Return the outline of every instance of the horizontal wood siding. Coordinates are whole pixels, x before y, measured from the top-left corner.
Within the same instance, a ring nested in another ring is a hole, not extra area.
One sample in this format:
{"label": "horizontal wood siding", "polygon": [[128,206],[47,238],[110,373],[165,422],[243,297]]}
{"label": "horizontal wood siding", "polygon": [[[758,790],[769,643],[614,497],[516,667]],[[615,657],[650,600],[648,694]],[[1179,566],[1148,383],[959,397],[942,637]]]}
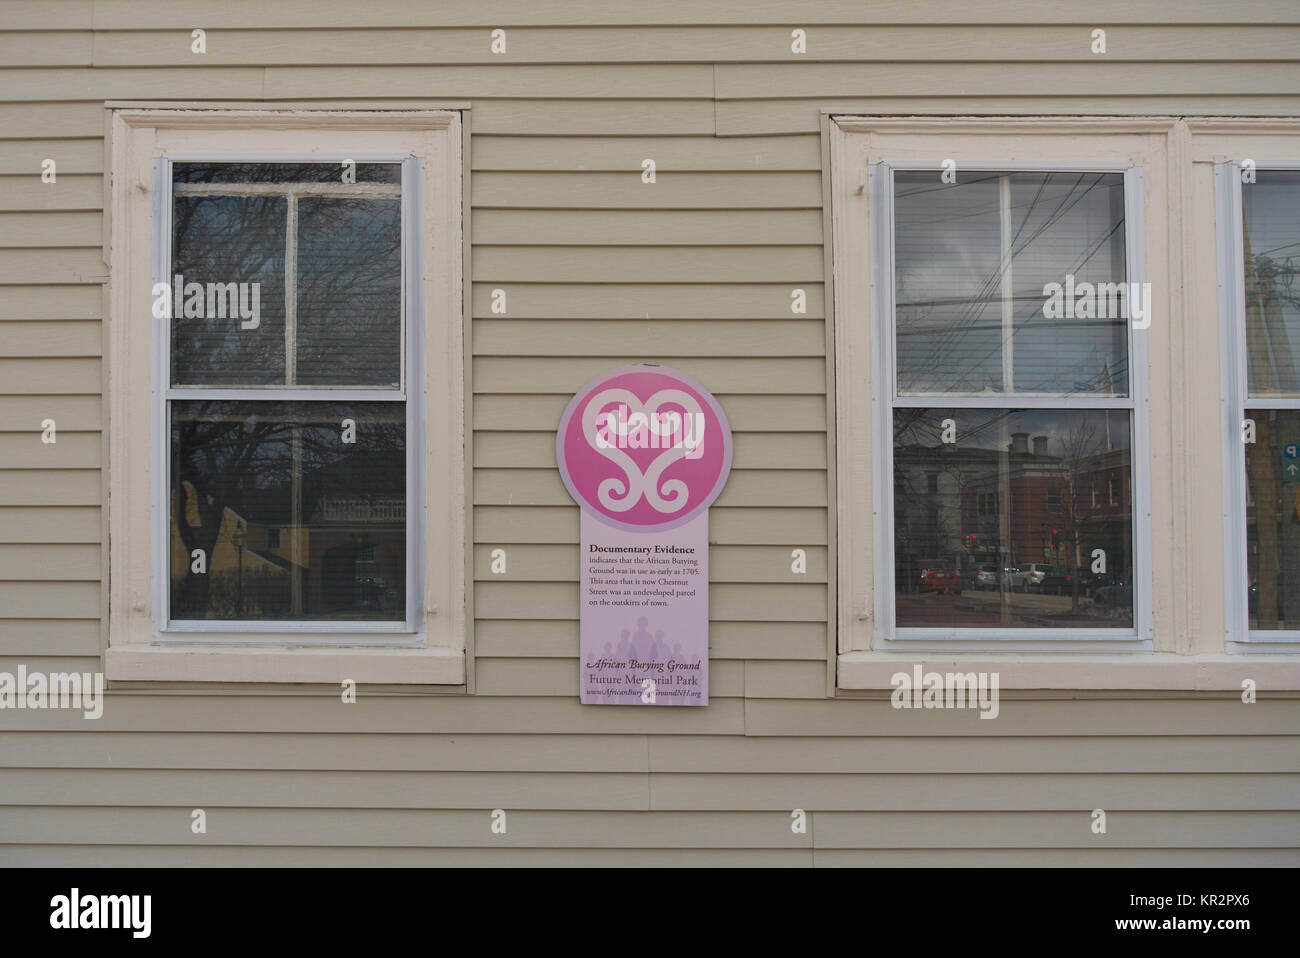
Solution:
{"label": "horizontal wood siding", "polygon": [[[1037,0],[915,2],[666,0],[646,7],[591,0],[487,0],[450,4],[288,0],[13,0],[0,6],[0,669],[97,670],[104,597],[104,101],[410,108],[458,101],[470,106],[472,489],[475,694],[421,694],[374,688],[346,707],[333,692],[291,687],[114,690],[98,722],[71,712],[0,712],[0,864],[453,864],[790,865],[1075,864],[1083,866],[1300,864],[1300,698],[1244,705],[1231,696],[1005,694],[997,722],[966,712],[896,712],[882,694],[826,698],[833,573],[821,117],[825,111],[926,114],[1298,114],[1300,106],[1300,7],[1288,0],[1044,4]],[[701,380],[718,395],[735,429],[735,471],[711,515],[712,704],[706,709],[595,708],[578,705],[578,514],[555,472],[554,429],[568,397],[591,376],[640,360],[670,364]],[[190,808],[208,809],[208,835],[190,834]],[[490,809],[508,809],[508,835],[490,833]],[[1092,835],[1090,810],[1108,809],[1108,834]],[[790,809],[809,811],[807,834],[791,833]],[[489,572],[495,548],[508,550],[508,575]],[[1108,30],[1106,55],[1089,50],[1094,26]],[[190,52],[192,28],[207,29],[207,54]],[[507,30],[507,55],[489,51],[493,28]],[[807,54],[791,53],[790,30],[806,29]],[[39,441],[44,418],[57,420],[58,444]],[[43,159],[57,160],[57,184],[40,182]],[[806,550],[807,574],[791,573],[791,550]],[[491,312],[494,288],[507,290],[508,313]],[[791,313],[792,289],[806,291],[807,312]],[[644,158],[656,160],[656,183],[640,181]]]}

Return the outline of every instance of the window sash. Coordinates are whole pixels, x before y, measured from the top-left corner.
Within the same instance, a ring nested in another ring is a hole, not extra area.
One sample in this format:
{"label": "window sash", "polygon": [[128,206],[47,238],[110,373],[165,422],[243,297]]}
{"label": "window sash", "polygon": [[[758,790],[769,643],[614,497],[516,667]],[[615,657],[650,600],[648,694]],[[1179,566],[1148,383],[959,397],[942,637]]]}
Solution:
{"label": "window sash", "polygon": [[[1130,379],[1127,397],[1003,393],[899,395],[897,372],[893,180],[894,170],[935,170],[933,163],[871,161],[869,165],[871,304],[875,345],[872,372],[872,400],[876,435],[883,438],[873,443],[873,509],[877,519],[873,557],[874,646],[939,648],[972,644],[1011,649],[1049,644],[1059,648],[1140,649],[1152,647],[1152,615],[1149,471],[1149,432],[1146,415],[1147,379],[1146,341],[1130,323],[1126,325]],[[895,602],[893,416],[895,408],[936,407],[963,408],[1107,408],[1128,410],[1131,417],[1132,563],[1133,571],[1133,628],[1056,628],[914,627],[897,628]],[[1111,164],[1020,164],[998,162],[958,164],[962,170],[1016,172],[1123,172],[1124,183],[1126,283],[1144,282],[1143,180],[1140,166]]]}
{"label": "window sash", "polygon": [[[409,402],[409,383],[424,381],[422,324],[407,318],[423,316],[421,224],[423,160],[408,155],[399,157],[362,155],[346,157],[360,163],[401,161],[401,186],[384,184],[213,184],[212,194],[238,195],[249,187],[271,186],[278,192],[329,195],[401,196],[400,387],[395,389],[302,385],[219,387],[173,385],[171,381],[171,319],[154,319],[152,363],[156,387],[151,433],[151,468],[155,477],[153,605],[159,611],[159,631],[166,642],[209,644],[214,640],[236,644],[264,644],[258,633],[293,633],[315,645],[410,646],[419,642],[425,572],[424,530],[419,520],[424,514],[425,411],[421,402]],[[170,560],[171,486],[170,421],[172,400],[222,399],[273,402],[298,401],[383,401],[404,403],[406,415],[406,595],[404,620],[321,621],[317,620],[189,620],[172,618],[168,564]],[[153,282],[171,282],[173,185],[171,167],[174,162],[232,162],[271,163],[292,162],[295,157],[278,155],[231,156],[178,155],[154,159]],[[343,158],[326,155],[310,157],[314,162],[339,160]],[[286,272],[296,257],[286,246]],[[183,184],[177,191],[183,195],[199,184]],[[296,245],[293,228],[287,230]],[[286,337],[291,325],[286,317]]]}
{"label": "window sash", "polygon": [[[1214,164],[1216,225],[1219,274],[1220,353],[1224,400],[1223,430],[1225,449],[1223,460],[1225,597],[1227,643],[1229,651],[1239,644],[1245,648],[1268,646],[1270,651],[1300,651],[1300,630],[1258,630],[1249,628],[1247,541],[1248,488],[1246,481],[1244,422],[1251,410],[1300,410],[1300,398],[1249,396],[1248,389],[1246,325],[1243,200],[1240,161],[1223,160]],[[1256,171],[1300,169],[1300,165],[1284,164],[1256,165]]]}

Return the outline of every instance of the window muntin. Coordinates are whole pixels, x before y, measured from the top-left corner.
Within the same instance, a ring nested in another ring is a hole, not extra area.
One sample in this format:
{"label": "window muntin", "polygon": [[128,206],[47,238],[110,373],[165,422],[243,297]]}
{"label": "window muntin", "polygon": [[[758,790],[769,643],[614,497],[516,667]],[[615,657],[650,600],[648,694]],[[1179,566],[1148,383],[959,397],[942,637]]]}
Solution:
{"label": "window muntin", "polygon": [[[1137,426],[1129,360],[1134,348],[1130,309],[1128,174],[1118,172],[970,170],[963,184],[943,184],[933,169],[903,170],[881,164],[873,168],[873,195],[890,205],[875,232],[875,249],[887,242],[894,283],[883,330],[893,364],[877,371],[890,384],[887,420],[879,422],[891,441],[884,465],[893,497],[881,530],[894,555],[877,592],[884,635],[894,639],[1054,637],[1074,634],[1110,638],[1137,637],[1134,516],[1113,500],[1107,508],[1094,507],[1089,486],[1105,475],[1134,470],[1130,441]],[[981,457],[1008,464],[981,499],[978,491],[968,512],[956,491],[967,479],[956,479],[947,511],[959,518],[955,530],[940,526],[934,511],[922,511],[921,527],[931,541],[911,542],[914,503],[899,502],[913,458],[949,463]],[[976,570],[990,565],[1005,570],[995,595],[928,594],[918,606],[912,564],[935,552],[962,571],[963,584],[978,581]],[[1040,449],[1056,477],[1020,475],[1012,482],[1010,462],[1033,455],[1035,442],[1062,448]],[[1064,483],[1068,472],[1074,493],[1062,489],[1061,512],[1047,516],[1045,490],[1028,488],[1029,481]],[[1064,315],[1059,302],[1048,305],[1050,284],[1058,284],[1061,297],[1093,293],[1086,306]],[[999,527],[988,543],[960,526],[985,508],[979,523]],[[929,444],[906,442],[909,421],[932,433]],[[1059,572],[1046,580],[1025,573],[1031,563]],[[1003,419],[996,443],[976,439]],[[1005,516],[986,512],[992,501],[1010,504]]]}
{"label": "window muntin", "polygon": [[1300,402],[1300,289],[1295,281],[1300,273],[1300,170],[1258,170],[1251,184],[1234,183],[1240,189],[1241,221],[1240,276],[1243,312],[1237,326],[1244,346],[1245,388],[1244,417],[1254,428],[1253,442],[1244,443],[1245,501],[1237,506],[1245,513],[1245,589],[1248,629],[1261,632],[1300,631]]}
{"label": "window muntin", "polygon": [[[172,316],[169,324],[171,380],[165,412],[170,509],[169,628],[201,628],[216,622],[241,628],[345,626],[362,630],[414,630],[412,577],[415,571],[409,477],[420,445],[405,392],[404,284],[410,268],[403,228],[403,163],[357,163],[355,182],[343,182],[338,163],[178,162],[170,163]],[[274,525],[282,545],[273,547],[267,528]]]}

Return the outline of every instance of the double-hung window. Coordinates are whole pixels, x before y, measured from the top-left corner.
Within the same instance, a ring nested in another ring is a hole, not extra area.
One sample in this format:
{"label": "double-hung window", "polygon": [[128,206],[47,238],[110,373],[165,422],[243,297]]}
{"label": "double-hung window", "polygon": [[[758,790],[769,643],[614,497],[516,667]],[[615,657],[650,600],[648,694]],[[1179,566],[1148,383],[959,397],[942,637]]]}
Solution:
{"label": "double-hung window", "polygon": [[[1300,162],[1276,163],[1265,156],[1226,158],[1215,164],[1225,413],[1226,604],[1229,639],[1265,652],[1300,648]],[[1290,138],[1290,152],[1295,155],[1295,137]]]}
{"label": "double-hung window", "polygon": [[463,681],[462,379],[459,262],[459,133],[455,114],[235,114],[137,111],[117,115],[114,181],[114,327],[110,390],[117,434],[111,464],[113,540],[109,678],[458,683]]}
{"label": "double-hung window", "polygon": [[[1107,143],[1094,157],[1065,141],[1018,133],[944,136],[936,126],[914,136],[891,135],[888,120],[874,133],[841,123],[835,269],[840,401],[841,588],[851,604],[841,618],[841,651],[965,648],[1142,648],[1150,637],[1150,553],[1146,469],[1146,338],[1153,302],[1144,274],[1143,167]],[[1136,497],[1097,496],[1094,489],[1137,489]]]}

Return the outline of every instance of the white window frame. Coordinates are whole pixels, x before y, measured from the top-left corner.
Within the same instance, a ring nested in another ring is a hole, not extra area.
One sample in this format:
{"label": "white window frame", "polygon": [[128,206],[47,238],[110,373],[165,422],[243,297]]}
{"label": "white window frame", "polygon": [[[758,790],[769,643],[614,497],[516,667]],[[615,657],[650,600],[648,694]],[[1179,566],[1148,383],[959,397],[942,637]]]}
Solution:
{"label": "white window frame", "polygon": [[[461,138],[459,113],[447,111],[378,112],[122,110],[113,112],[112,141],[110,318],[106,347],[109,414],[110,568],[107,675],[110,681],[327,682],[461,685],[465,683],[464,394],[461,253]],[[401,390],[337,389],[341,400],[404,400],[407,413],[407,613],[405,622],[249,622],[169,620],[169,489],[166,473],[166,400],[216,398],[261,400],[319,398],[321,393],[287,386],[273,389],[181,388],[170,386],[170,321],[151,318],[152,282],[170,282],[171,163],[183,161],[248,162],[341,161],[402,163],[403,311]]]}
{"label": "white window frame", "polygon": [[[1064,171],[1120,173],[1124,174],[1127,282],[1144,282],[1146,275],[1143,168],[1129,156],[1115,157],[1112,149],[1081,161],[1076,141],[1039,132],[1015,134],[1013,153],[1005,142],[996,146],[985,137],[951,130],[946,137],[931,132],[931,155],[917,137],[871,130],[854,133],[841,121],[837,126],[858,150],[852,153],[851,174],[865,175],[864,194],[868,199],[869,234],[865,251],[860,240],[848,254],[855,263],[866,253],[871,278],[868,302],[838,284],[846,271],[837,268],[837,343],[842,347],[848,338],[861,335],[864,315],[869,315],[873,349],[870,369],[847,369],[840,385],[849,386],[865,372],[871,385],[870,420],[881,439],[872,443],[873,567],[869,637],[848,624],[857,641],[850,650],[949,652],[963,650],[1145,650],[1151,648],[1151,552],[1149,508],[1146,332],[1128,325],[1130,383],[1127,397],[1009,395],[994,397],[971,395],[898,396],[896,392],[893,273],[893,171],[929,170],[939,177],[944,159],[955,159],[959,174],[975,171]],[[1134,627],[1074,629],[898,628],[894,618],[894,573],[892,420],[894,409],[912,406],[955,408],[1124,408],[1132,415],[1132,469],[1137,490],[1133,511]],[[856,414],[862,411],[860,397],[845,397]],[[855,583],[842,581],[841,588],[852,590]],[[860,536],[850,529],[850,543]],[[850,558],[847,568],[861,567]]]}
{"label": "white window frame", "polygon": [[1242,181],[1243,159],[1253,159],[1257,173],[1272,170],[1300,170],[1300,121],[1220,121],[1193,123],[1195,158],[1214,163],[1214,236],[1217,264],[1223,421],[1224,577],[1225,634],[1227,651],[1237,653],[1261,652],[1300,653],[1300,630],[1253,630],[1249,627],[1247,559],[1247,496],[1243,420],[1250,417],[1250,409],[1300,409],[1300,399],[1249,399],[1245,329],[1244,232],[1242,194],[1247,187]]}

